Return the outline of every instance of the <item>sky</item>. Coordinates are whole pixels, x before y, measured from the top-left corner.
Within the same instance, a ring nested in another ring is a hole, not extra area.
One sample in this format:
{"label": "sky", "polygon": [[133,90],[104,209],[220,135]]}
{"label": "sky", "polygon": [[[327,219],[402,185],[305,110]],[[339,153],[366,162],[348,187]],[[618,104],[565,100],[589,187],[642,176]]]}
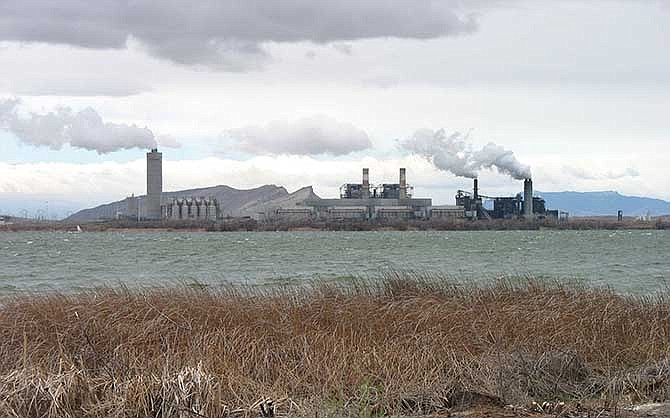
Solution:
{"label": "sky", "polygon": [[370,167],[371,183],[397,182],[398,167],[405,167],[416,197],[432,197],[437,204],[450,204],[457,189],[471,187],[471,177],[479,177],[483,194],[515,194],[523,188],[519,179],[532,174],[537,191],[615,191],[670,200],[670,118],[670,56],[666,40],[670,39],[670,1],[658,0],[330,0],[198,0],[185,6],[180,2],[101,0],[4,0],[0,6],[0,212],[49,211],[55,216],[146,191],[144,151],[157,145],[163,153],[165,191],[225,184],[242,189],[277,183],[292,191],[311,184],[321,197],[337,196],[340,184],[360,181],[361,167]]}

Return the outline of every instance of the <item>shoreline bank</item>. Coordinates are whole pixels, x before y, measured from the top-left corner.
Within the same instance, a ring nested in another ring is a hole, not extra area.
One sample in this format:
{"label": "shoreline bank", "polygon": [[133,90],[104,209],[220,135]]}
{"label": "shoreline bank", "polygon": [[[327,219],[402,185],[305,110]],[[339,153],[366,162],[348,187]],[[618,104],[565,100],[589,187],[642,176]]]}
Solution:
{"label": "shoreline bank", "polygon": [[259,222],[252,219],[231,218],[216,222],[195,222],[137,221],[118,220],[83,223],[82,224],[58,222],[22,222],[0,225],[0,232],[43,231],[57,231],[76,232],[78,226],[88,232],[101,232],[105,231],[116,232],[149,231],[167,232],[176,231],[205,232],[221,232],[316,231],[484,231],[488,230],[499,231],[517,230],[521,231],[538,230],[665,230],[670,229],[670,220],[663,218],[651,221],[624,220],[620,222],[612,219],[584,218],[574,218],[564,222],[546,221],[501,220],[479,221],[452,220],[448,221],[420,220],[378,222],[330,221]]}

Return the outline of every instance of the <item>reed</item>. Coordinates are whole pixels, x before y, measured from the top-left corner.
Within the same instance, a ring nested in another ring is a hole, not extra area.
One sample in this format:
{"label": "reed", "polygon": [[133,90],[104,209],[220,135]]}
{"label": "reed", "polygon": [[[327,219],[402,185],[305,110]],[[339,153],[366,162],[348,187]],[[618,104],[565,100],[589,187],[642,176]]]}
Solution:
{"label": "reed", "polygon": [[570,405],[595,400],[605,409],[636,402],[659,401],[670,399],[670,299],[667,292],[643,298],[624,297],[609,290],[549,284],[532,280],[500,281],[485,287],[469,286],[419,274],[392,272],[382,281],[354,281],[346,283],[316,283],[295,287],[194,287],[142,289],[108,288],[74,294],[13,295],[0,301],[0,416],[30,417],[95,416],[123,417],[344,416],[420,415],[486,404],[492,407],[563,401]]}

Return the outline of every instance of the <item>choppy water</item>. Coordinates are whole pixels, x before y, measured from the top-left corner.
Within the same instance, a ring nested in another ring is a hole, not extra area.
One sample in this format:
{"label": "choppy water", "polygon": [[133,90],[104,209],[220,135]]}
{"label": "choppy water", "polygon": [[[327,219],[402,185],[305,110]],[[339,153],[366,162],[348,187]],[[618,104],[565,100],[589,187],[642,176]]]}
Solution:
{"label": "choppy water", "polygon": [[244,233],[137,232],[121,233],[0,233],[0,292],[59,289],[65,291],[122,283],[133,285],[188,282],[217,283],[225,281],[263,283],[287,280],[328,279],[351,276],[376,277],[391,269],[445,274],[455,279],[485,281],[500,276],[528,276],[565,280],[577,280],[599,286],[606,285],[626,293],[651,293],[661,288],[670,277],[670,231],[496,231],[474,232],[385,232],[290,232]]}

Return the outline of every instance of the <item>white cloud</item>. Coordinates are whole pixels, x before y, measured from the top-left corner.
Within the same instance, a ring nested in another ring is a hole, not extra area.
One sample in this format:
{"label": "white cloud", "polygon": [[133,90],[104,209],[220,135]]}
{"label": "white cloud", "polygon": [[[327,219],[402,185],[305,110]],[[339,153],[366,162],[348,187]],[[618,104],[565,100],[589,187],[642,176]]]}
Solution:
{"label": "white cloud", "polygon": [[238,129],[227,130],[224,134],[224,138],[231,141],[239,150],[254,154],[275,154],[314,155],[325,154],[337,156],[368,149],[372,146],[371,142],[366,132],[350,124],[339,122],[331,118],[323,116],[315,116],[291,122],[274,121],[263,127],[259,126],[249,126]]}
{"label": "white cloud", "polygon": [[335,43],[334,45],[333,43],[333,48],[339,52],[345,55],[352,55],[353,53],[353,47],[351,44],[343,43]]}
{"label": "white cloud", "polygon": [[[155,147],[157,142],[153,132],[146,127],[142,128],[135,125],[121,124],[103,121],[102,117],[93,109],[89,107],[77,112],[67,107],[60,107],[51,112],[41,114],[31,113],[26,116],[20,115],[18,107],[21,101],[17,99],[0,100],[0,128],[11,132],[24,143],[36,146],[45,146],[57,150],[68,144],[73,147],[96,151],[100,154],[126,149],[139,148],[147,149]],[[173,137],[163,137],[168,147],[179,147],[178,143]]]}
{"label": "white cloud", "polygon": [[7,89],[18,95],[31,96],[95,96],[122,97],[135,95],[151,91],[151,87],[142,82],[101,77],[89,74],[82,74],[76,78],[71,78],[43,73],[36,77],[27,77],[20,75],[16,75],[13,82],[8,83]]}
{"label": "white cloud", "polygon": [[632,167],[628,167],[620,169],[597,170],[592,167],[585,166],[563,165],[563,171],[564,173],[579,179],[588,180],[616,180],[628,177],[640,177],[640,171]]}

